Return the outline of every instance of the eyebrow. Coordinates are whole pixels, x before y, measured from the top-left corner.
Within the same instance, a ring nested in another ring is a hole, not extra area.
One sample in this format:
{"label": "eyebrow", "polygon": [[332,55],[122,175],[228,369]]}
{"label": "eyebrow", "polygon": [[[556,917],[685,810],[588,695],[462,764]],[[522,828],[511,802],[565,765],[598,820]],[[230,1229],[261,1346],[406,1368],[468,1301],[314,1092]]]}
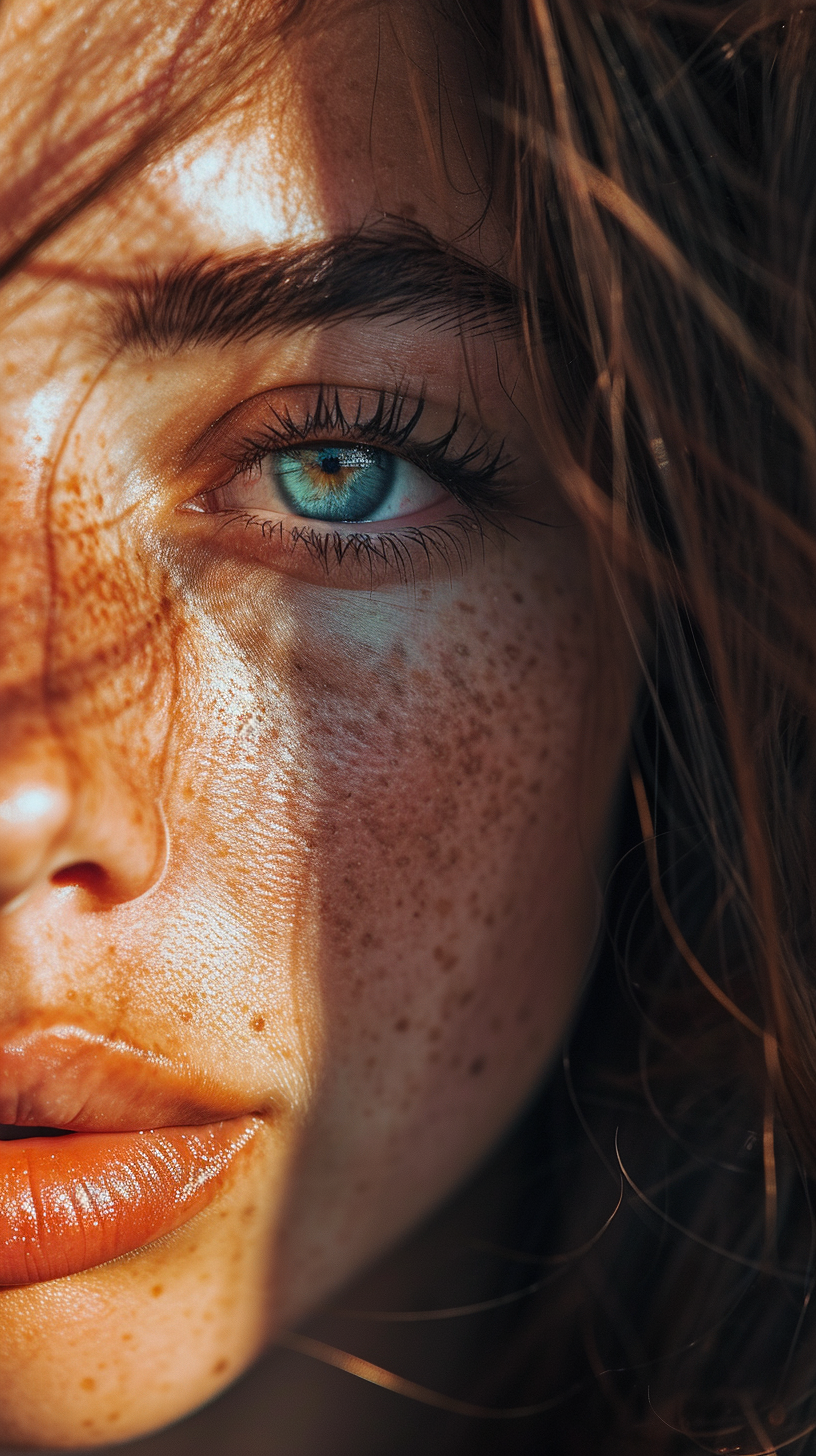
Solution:
{"label": "eyebrow", "polygon": [[388,316],[398,322],[420,322],[432,329],[460,328],[473,332],[513,332],[518,320],[518,294],[498,272],[444,247],[423,230],[395,235],[356,234],[222,259],[212,256],[123,282],[107,304],[107,333],[118,349],[165,354],[195,345],[218,345],[251,340],[268,332],[281,334],[316,325],[338,323],[351,317],[374,319]]}

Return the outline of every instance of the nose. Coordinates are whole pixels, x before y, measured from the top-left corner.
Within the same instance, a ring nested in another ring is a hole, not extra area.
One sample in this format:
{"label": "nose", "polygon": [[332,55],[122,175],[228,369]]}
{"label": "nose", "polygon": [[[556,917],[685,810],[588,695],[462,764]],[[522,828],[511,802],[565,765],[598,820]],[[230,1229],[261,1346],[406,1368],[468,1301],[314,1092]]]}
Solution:
{"label": "nose", "polygon": [[130,785],[112,775],[70,775],[65,764],[56,756],[51,760],[0,771],[0,909],[12,910],[37,887],[51,885],[54,889],[74,885],[100,907],[139,897],[155,882],[165,859],[164,827],[160,809],[149,801],[147,813]]}

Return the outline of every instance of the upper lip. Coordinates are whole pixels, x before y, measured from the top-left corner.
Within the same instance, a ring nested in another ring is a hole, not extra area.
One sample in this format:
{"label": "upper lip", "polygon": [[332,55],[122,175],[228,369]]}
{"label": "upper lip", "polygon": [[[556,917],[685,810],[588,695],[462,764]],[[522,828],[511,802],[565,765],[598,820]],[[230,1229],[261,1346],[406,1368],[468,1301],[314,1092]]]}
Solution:
{"label": "upper lip", "polygon": [[86,1132],[112,1132],[207,1124],[255,1111],[206,1076],[173,1064],[167,1057],[73,1026],[53,1026],[0,1036],[0,1124],[46,1127]]}

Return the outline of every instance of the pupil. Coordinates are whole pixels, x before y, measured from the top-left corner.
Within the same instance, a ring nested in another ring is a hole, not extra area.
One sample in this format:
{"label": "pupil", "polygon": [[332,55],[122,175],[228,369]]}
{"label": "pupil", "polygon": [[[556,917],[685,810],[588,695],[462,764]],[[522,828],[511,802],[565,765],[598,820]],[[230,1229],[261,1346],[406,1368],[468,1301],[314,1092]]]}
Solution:
{"label": "pupil", "polygon": [[319,456],[319,465],[323,472],[327,474],[336,474],[343,468],[338,454],[334,453]]}

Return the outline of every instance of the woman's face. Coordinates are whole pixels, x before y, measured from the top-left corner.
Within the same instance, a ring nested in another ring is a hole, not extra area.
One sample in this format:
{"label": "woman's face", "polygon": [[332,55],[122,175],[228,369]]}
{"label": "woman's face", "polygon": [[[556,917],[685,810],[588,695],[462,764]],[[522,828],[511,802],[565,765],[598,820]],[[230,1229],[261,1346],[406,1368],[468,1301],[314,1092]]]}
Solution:
{"label": "woman's face", "polygon": [[[531,1093],[564,1034],[597,933],[600,881],[633,681],[629,648],[581,529],[566,509],[530,426],[530,390],[497,283],[486,314],[472,270],[503,270],[508,222],[489,205],[479,50],[417,4],[322,7],[319,34],[291,34],[232,105],[87,206],[19,270],[0,294],[2,610],[0,1123],[74,1129],[74,1138],[0,1142],[0,1441],[89,1445],[123,1439],[176,1418],[234,1379],[274,1329],[297,1320],[408,1231],[474,1168]],[[54,6],[33,0],[5,10],[0,55],[8,113],[0,174],[25,190],[37,144],[48,168],[71,170],[80,155],[48,135]],[[139,7],[72,7],[73,92],[53,101],[94,118],[128,111],[154,56],[162,61],[199,9],[179,0],[166,36],[147,31],[131,71],[83,74],[83,18],[106,25],[110,56],[126,54]],[[14,128],[32,94],[39,97],[40,141]],[[471,268],[444,261],[450,244]]]}

